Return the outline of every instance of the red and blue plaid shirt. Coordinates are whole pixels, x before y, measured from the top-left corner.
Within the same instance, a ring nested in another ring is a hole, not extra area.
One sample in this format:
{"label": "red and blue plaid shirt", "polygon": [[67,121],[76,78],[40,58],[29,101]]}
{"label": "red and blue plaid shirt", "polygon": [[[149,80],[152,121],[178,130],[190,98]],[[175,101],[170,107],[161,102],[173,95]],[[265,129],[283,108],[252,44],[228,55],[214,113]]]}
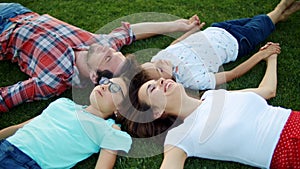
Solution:
{"label": "red and blue plaid shirt", "polygon": [[0,88],[1,95],[0,98],[0,112],[3,112],[23,102],[44,99],[60,94],[72,86],[80,86],[80,82],[78,70],[75,64],[75,51],[83,50],[87,50],[89,45],[96,43],[119,50],[122,46],[131,44],[134,40],[134,36],[129,23],[123,23],[122,27],[113,30],[110,34],[104,35],[94,34],[71,25],[52,17],[46,14],[42,15],[33,12],[20,15],[10,20],[17,25],[13,28],[5,31],[0,35],[0,60],[10,60],[17,63],[23,72],[30,76],[30,78],[10,86]]}

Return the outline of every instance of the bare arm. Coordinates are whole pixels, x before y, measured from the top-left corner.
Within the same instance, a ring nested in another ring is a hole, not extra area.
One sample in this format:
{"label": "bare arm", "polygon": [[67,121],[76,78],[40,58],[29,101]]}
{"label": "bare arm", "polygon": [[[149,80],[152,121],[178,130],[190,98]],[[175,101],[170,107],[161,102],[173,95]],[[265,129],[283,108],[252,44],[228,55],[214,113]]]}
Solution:
{"label": "bare arm", "polygon": [[135,35],[137,40],[144,39],[153,36],[161,34],[169,33],[174,32],[183,32],[188,31],[198,26],[198,22],[197,21],[191,22],[189,20],[185,19],[180,19],[178,20],[166,22],[149,22],[133,24],[132,23],[131,27]]}
{"label": "bare arm", "polygon": [[186,153],[181,149],[177,147],[172,147],[172,148],[166,151],[166,149],[165,147],[164,158],[162,164],[160,168],[161,169],[183,169],[184,167],[184,163],[187,157]]}
{"label": "bare arm", "polygon": [[216,85],[225,84],[223,83],[229,82],[236,78],[240,77],[246,73],[251,69],[258,63],[262,60],[272,55],[273,54],[279,54],[280,52],[280,47],[278,43],[272,43],[270,42],[260,49],[260,51],[255,54],[247,60],[235,68],[229,71],[219,72],[215,74],[216,81]]}
{"label": "bare arm", "polygon": [[277,82],[277,54],[274,54],[268,58],[267,59],[267,67],[266,72],[258,88],[246,89],[240,91],[251,91],[256,93],[266,99],[268,99],[272,98],[276,96]]}
{"label": "bare arm", "polygon": [[10,126],[1,130],[0,131],[0,140],[8,138],[8,137],[13,135],[18,129],[22,128],[25,124],[29,123],[32,119],[28,120],[22,123],[15,125]]}
{"label": "bare arm", "polygon": [[105,149],[102,149],[99,155],[96,165],[95,169],[112,169],[114,166],[116,160],[117,154],[117,153],[118,152]]}
{"label": "bare arm", "polygon": [[[106,149],[102,149],[100,152],[95,168],[96,169],[112,169],[114,167],[117,156],[117,151],[110,150]],[[118,130],[122,130],[121,129],[118,125],[113,124],[112,127]]]}

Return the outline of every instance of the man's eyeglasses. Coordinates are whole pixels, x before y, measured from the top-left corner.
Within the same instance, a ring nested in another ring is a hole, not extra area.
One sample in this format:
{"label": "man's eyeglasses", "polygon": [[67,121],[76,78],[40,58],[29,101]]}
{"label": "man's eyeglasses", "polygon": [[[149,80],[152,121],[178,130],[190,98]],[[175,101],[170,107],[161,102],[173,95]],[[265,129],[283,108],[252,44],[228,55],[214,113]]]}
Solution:
{"label": "man's eyeglasses", "polygon": [[119,85],[115,83],[114,83],[107,78],[106,77],[102,77],[99,81],[99,85],[109,85],[108,88],[108,90],[112,93],[116,93],[120,91],[121,91],[121,92],[124,97],[123,91],[121,89],[120,85]]}

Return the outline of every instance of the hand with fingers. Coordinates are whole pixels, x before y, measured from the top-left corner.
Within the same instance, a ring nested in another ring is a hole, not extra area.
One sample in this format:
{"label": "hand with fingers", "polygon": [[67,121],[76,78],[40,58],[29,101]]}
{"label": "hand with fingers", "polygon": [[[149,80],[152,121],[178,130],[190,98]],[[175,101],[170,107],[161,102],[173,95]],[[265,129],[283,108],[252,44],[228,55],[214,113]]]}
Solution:
{"label": "hand with fingers", "polygon": [[281,51],[280,44],[278,43],[268,42],[267,44],[260,48],[259,52],[263,52],[264,54],[263,56],[265,57],[262,59],[267,60],[268,57],[274,54],[278,54],[277,55],[281,53]]}
{"label": "hand with fingers", "polygon": [[195,27],[192,27],[194,28],[189,31],[195,32],[200,30],[204,27],[206,23],[205,22],[201,22],[201,21],[197,15],[196,13],[195,15],[194,15],[189,19],[189,23],[191,24],[195,24]]}

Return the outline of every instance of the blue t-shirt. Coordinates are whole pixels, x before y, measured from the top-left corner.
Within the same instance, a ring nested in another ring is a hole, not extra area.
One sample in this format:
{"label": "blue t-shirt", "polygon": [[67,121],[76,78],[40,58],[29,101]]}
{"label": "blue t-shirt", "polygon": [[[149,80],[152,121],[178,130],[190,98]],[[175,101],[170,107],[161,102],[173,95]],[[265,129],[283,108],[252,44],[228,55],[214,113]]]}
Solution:
{"label": "blue t-shirt", "polygon": [[98,153],[101,148],[113,150],[120,150],[128,152],[131,146],[132,141],[130,136],[125,132],[112,128],[112,124],[114,124],[114,120],[111,119],[105,120],[85,111],[83,106],[78,105],[69,99],[65,98],[60,98],[50,104],[42,113],[42,114],[36,117],[29,123],[19,130],[12,136],[7,139],[9,142],[17,147],[33,159],[43,168],[70,168],[80,161],[84,160],[94,153]]}

